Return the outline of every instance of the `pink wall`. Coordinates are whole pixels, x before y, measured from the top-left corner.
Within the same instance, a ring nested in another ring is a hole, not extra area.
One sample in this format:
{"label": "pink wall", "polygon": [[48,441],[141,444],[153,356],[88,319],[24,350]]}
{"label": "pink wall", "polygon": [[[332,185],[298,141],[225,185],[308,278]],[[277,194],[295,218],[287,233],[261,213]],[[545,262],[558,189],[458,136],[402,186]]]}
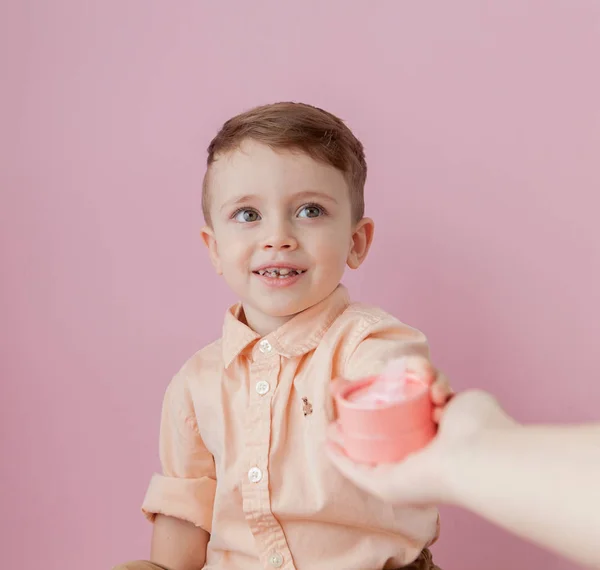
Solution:
{"label": "pink wall", "polygon": [[[119,1],[92,2],[12,0],[0,6],[1,110],[0,186],[1,293],[1,530],[3,567],[24,570],[106,569],[122,559],[146,556],[150,528],[138,512],[150,473],[158,467],[156,444],[159,408],[167,380],[193,351],[219,334],[222,315],[231,298],[213,274],[199,242],[200,186],[206,144],[224,118],[250,106],[276,100],[302,100],[323,106],[346,118],[366,145],[370,162],[367,211],[379,222],[376,244],[365,269],[346,280],[358,299],[376,302],[428,333],[436,360],[448,371],[458,389],[477,385],[495,391],[510,410],[523,420],[589,420],[597,418],[600,393],[596,355],[600,338],[600,106],[600,6],[595,0],[426,2],[317,0],[299,2]],[[466,570],[520,568],[562,570],[573,567],[461,512],[446,509],[438,559],[444,568]]]}

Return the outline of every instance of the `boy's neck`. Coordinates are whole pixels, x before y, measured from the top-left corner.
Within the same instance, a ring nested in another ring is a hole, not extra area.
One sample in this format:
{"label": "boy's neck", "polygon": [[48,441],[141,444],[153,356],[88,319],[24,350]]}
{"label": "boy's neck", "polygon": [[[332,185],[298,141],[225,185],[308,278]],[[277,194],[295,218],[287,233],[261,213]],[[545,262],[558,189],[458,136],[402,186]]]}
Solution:
{"label": "boy's neck", "polygon": [[278,317],[266,315],[253,310],[253,309],[242,304],[242,309],[238,319],[262,337],[266,336],[275,330],[279,328],[292,319],[296,315],[293,315]]}

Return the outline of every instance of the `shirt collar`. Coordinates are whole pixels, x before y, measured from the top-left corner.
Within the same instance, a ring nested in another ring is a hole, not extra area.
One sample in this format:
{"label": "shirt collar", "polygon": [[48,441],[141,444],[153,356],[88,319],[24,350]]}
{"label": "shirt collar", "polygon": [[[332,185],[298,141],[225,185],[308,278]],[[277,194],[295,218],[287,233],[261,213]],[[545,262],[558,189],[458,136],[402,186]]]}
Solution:
{"label": "shirt collar", "polygon": [[[283,325],[268,335],[264,337],[279,355],[289,358],[304,354],[316,347],[332,323],[346,308],[350,303],[347,289],[341,284],[325,299],[295,316]],[[247,348],[260,339],[260,335],[239,320],[242,309],[242,303],[237,303],[226,312],[223,329],[222,345],[223,361],[226,368]]]}

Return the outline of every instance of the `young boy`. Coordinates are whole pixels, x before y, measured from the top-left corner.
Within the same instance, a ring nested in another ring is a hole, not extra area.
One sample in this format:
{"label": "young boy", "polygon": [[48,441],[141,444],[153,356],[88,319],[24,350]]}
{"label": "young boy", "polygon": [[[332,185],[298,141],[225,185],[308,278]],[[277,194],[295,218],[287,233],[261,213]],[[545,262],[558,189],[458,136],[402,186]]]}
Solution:
{"label": "young boy", "polygon": [[343,478],[327,459],[325,447],[327,425],[334,414],[329,384],[336,378],[358,379],[378,372],[390,358],[412,354],[419,370],[431,382],[433,403],[443,407],[450,389],[435,380],[435,373],[427,362],[428,350],[425,337],[379,309],[351,302],[341,281],[346,265],[355,270],[364,262],[373,238],[374,222],[364,216],[363,192],[367,169],[362,145],[340,119],[322,110],[304,104],[282,103],[257,108],[228,120],[208,148],[208,166],[203,188],[203,209],[206,225],[201,232],[214,267],[241,301],[225,314],[222,338],[196,353],[172,380],[166,392],[161,420],[160,453],[163,473],[152,478],[142,509],[154,525],[151,561],[126,564],[119,569],[217,570],[281,568],[287,570],[377,570],[394,568],[435,569],[427,547],[437,538],[437,510],[430,508],[398,508],[375,499]]}

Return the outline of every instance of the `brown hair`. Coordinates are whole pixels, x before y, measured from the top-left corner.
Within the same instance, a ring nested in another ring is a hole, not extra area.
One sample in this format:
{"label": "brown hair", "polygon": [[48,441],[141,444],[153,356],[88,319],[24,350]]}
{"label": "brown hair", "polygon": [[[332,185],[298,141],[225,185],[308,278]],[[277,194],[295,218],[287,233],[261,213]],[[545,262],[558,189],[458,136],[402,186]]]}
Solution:
{"label": "brown hair", "polygon": [[202,206],[205,221],[210,224],[208,189],[208,171],[212,163],[222,154],[236,149],[245,139],[251,139],[274,148],[299,150],[314,159],[332,166],[344,173],[349,187],[354,220],[358,221],[364,216],[364,189],[367,173],[367,168],[363,146],[341,119],[328,112],[316,107],[301,103],[281,102],[257,107],[232,118],[225,123],[208,147],[207,170],[203,183]]}

